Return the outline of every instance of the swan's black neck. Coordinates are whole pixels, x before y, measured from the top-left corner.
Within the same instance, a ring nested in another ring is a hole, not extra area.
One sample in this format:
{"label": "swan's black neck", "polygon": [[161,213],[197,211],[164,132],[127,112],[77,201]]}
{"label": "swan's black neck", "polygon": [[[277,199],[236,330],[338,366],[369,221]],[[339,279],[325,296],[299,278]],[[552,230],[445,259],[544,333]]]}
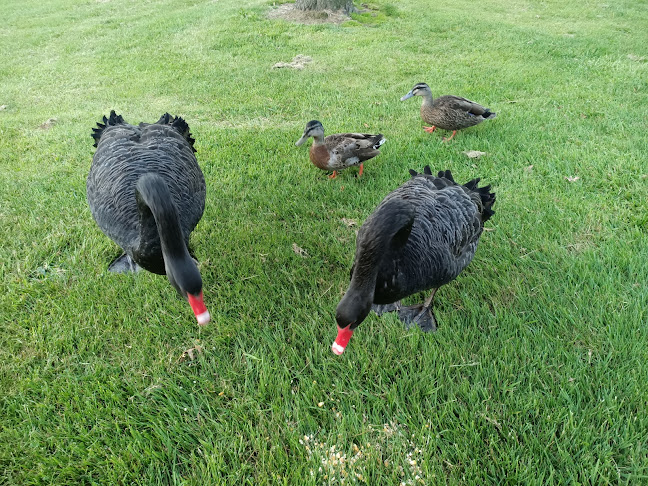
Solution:
{"label": "swan's black neck", "polygon": [[[136,196],[140,214],[140,242],[149,241],[155,241],[159,238],[162,253],[164,260],[164,269],[171,283],[182,293],[199,294],[202,287],[201,277],[195,263],[188,252],[186,241],[180,223],[178,212],[169,189],[162,177],[156,174],[149,173],[142,176],[138,181],[136,187]],[[151,224],[151,216],[153,217],[155,224]]]}
{"label": "swan's black neck", "polygon": [[138,206],[140,210],[140,216],[142,224],[152,215],[157,225],[144,224],[140,225],[142,233],[141,238],[150,241],[150,233],[157,230],[163,249],[163,253],[167,254],[172,257],[182,256],[187,250],[179,220],[177,209],[174,203],[167,185],[158,174],[149,173],[142,176],[137,182],[136,191]]}
{"label": "swan's black neck", "polygon": [[394,199],[383,202],[364,224],[357,242],[356,259],[349,287],[345,295],[338,305],[336,315],[339,327],[345,327],[350,325],[353,330],[364,320],[370,311],[373,303],[377,277],[384,258],[388,258],[393,251],[397,251],[405,245],[409,236],[415,216],[415,209],[412,204],[401,199]]}

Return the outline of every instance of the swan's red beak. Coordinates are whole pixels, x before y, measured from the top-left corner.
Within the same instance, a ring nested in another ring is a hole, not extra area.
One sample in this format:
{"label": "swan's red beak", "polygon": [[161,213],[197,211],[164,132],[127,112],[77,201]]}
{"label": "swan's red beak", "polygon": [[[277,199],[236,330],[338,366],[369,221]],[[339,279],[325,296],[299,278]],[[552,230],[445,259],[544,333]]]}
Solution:
{"label": "swan's red beak", "polygon": [[349,327],[343,328],[338,327],[338,332],[337,337],[332,345],[332,351],[337,355],[341,355],[344,351],[354,331]]}
{"label": "swan's red beak", "polygon": [[203,299],[203,295],[202,290],[199,295],[193,295],[188,293],[187,296],[190,305],[195,315],[199,325],[203,325],[207,324],[210,320],[210,315],[204,303]]}

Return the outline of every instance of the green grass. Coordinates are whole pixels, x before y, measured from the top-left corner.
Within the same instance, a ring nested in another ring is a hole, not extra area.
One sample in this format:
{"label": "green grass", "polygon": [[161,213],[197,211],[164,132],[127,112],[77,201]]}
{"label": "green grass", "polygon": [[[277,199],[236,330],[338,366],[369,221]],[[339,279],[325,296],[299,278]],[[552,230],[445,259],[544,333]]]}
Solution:
{"label": "green grass", "polygon": [[357,12],[351,13],[351,20],[344,23],[345,26],[371,25],[380,24],[388,20],[389,17],[398,16],[398,8],[392,4],[388,3],[384,4],[363,3],[361,8]]}
{"label": "green grass", "polygon": [[[122,0],[4,0],[0,48],[0,158],[0,484],[288,484],[496,484],[640,484],[648,482],[648,290],[648,180],[646,124],[648,120],[648,3],[644,0],[610,2],[506,1],[378,4],[381,21],[368,25],[301,25],[265,19],[269,1]],[[164,111],[187,117],[208,184],[207,211],[191,239],[201,266],[212,324],[201,329],[164,277],[110,275],[105,268],[120,251],[93,223],[85,198],[85,180],[93,153],[90,128],[113,108],[130,122],[155,121]],[[477,176],[497,189],[496,211],[472,264],[435,298],[440,330],[431,335],[405,330],[393,316],[370,316],[359,328],[342,358],[331,354],[335,308],[348,283],[356,233],[341,218],[362,222],[384,196],[428,163],[435,170],[450,169],[461,182]],[[385,133],[388,142],[360,179],[353,168],[332,181],[308,162],[306,148],[294,146],[307,120],[320,119],[328,133],[362,130]],[[448,145],[422,131],[417,100],[398,100],[421,80],[437,94],[457,94],[479,101],[499,113],[496,119],[460,133]],[[303,71],[271,68],[299,53],[314,59]],[[193,360],[180,357],[197,344],[203,349]],[[480,160],[467,159],[466,149],[488,152]],[[38,127],[52,116],[58,120],[49,130]],[[293,243],[307,251],[307,258],[294,254]]]}

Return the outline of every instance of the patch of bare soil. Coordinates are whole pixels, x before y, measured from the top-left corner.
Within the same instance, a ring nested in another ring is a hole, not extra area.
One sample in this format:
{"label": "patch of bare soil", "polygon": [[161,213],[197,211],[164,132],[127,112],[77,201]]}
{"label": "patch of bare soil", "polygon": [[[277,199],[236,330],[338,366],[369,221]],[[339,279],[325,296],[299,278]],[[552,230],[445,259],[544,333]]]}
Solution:
{"label": "patch of bare soil", "polygon": [[279,62],[273,65],[273,68],[290,68],[299,70],[304,69],[305,65],[312,61],[312,57],[299,54],[299,55],[295,56],[291,62]]}
{"label": "patch of bare soil", "polygon": [[319,11],[305,11],[296,9],[294,3],[289,3],[280,5],[270,10],[267,15],[269,19],[281,19],[298,23],[307,24],[317,24],[328,23],[341,24],[351,18],[342,11],[323,10]]}
{"label": "patch of bare soil", "polygon": [[57,123],[57,119],[55,118],[50,118],[45,122],[43,123],[38,127],[42,130],[48,130],[52,127]]}

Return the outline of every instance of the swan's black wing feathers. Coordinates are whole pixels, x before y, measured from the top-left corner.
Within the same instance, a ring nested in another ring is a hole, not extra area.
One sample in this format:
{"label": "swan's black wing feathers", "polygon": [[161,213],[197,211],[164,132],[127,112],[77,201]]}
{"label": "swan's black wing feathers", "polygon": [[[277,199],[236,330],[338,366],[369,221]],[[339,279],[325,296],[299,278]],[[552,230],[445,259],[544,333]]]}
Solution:
{"label": "swan's black wing feathers", "polygon": [[129,254],[145,245],[152,245],[151,251],[156,251],[160,244],[154,237],[154,231],[148,231],[140,226],[140,216],[135,197],[135,187],[138,179],[145,173],[153,172],[162,176],[170,190],[180,218],[180,222],[186,241],[200,219],[204,210],[206,190],[204,177],[194,155],[193,140],[185,120],[164,114],[157,123],[151,124],[130,125],[113,111],[94,130],[93,137],[97,148],[87,180],[87,196],[92,214],[102,231],[113,240]]}
{"label": "swan's black wing feathers", "polygon": [[496,194],[489,192],[490,186],[479,188],[477,178],[464,185],[457,185],[450,171],[443,171],[433,176],[429,167],[425,167],[423,174],[410,170],[412,178],[387,196],[381,204],[393,198],[399,198],[410,201],[416,208],[416,217],[405,247],[385,255],[380,264],[380,270],[376,284],[375,303],[380,304],[390,303],[417,292],[441,286],[453,280],[468,264],[474,256],[479,238],[483,229],[483,222],[493,214],[492,207]]}

